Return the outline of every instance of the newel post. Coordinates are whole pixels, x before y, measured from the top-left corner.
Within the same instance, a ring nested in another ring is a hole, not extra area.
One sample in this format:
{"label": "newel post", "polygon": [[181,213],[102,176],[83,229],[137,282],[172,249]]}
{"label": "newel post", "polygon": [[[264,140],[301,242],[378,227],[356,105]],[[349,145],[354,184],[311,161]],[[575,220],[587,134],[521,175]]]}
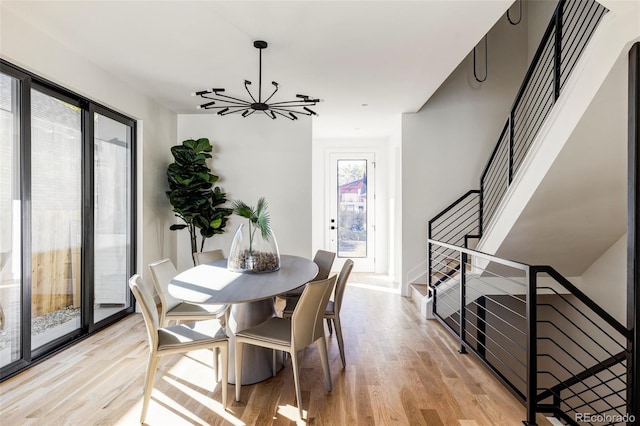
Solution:
{"label": "newel post", "polygon": [[523,423],[528,426],[532,426],[536,425],[537,386],[537,294],[536,290],[537,284],[537,268],[531,265],[526,272],[527,285],[526,298],[526,313],[527,323],[526,327],[527,343],[527,362],[526,403],[526,408],[527,418]]}
{"label": "newel post", "polygon": [[640,212],[639,186],[640,178],[640,43],[635,43],[629,53],[628,115],[628,170],[627,257],[627,326],[632,332],[632,338],[629,344],[630,355],[627,361],[628,368],[627,379],[627,404],[628,414],[634,415],[636,419],[640,418],[640,393],[638,387],[640,383],[640,363],[638,359],[639,353],[638,349],[640,326],[640,316],[637,311],[640,304],[640,261],[638,257],[638,246],[640,242],[640,233],[638,227]]}

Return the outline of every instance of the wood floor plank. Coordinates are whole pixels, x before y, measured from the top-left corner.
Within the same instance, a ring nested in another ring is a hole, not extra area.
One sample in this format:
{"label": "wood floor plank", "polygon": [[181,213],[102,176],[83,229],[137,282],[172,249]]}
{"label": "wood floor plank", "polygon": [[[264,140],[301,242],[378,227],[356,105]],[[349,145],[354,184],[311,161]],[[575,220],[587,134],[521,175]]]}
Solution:
{"label": "wood floor plank", "polygon": [[[242,386],[241,402],[234,402],[234,385],[228,386],[229,408],[222,410],[220,383],[214,381],[210,351],[196,351],[184,356],[179,355],[163,357],[157,373],[146,423],[150,425],[376,425],[419,425],[438,426],[461,425],[518,425],[525,418],[525,409],[472,355],[459,355],[457,342],[439,323],[423,319],[411,300],[390,291],[388,282],[361,274],[353,274],[345,294],[342,317],[347,367],[343,368],[335,335],[326,336],[333,389],[327,394],[317,348],[313,345],[300,353],[301,382],[305,420],[299,419],[290,359],[276,377],[254,385]],[[138,425],[142,401],[142,389],[148,353],[145,325],[140,314],[135,314],[18,375],[0,384],[0,424],[5,425]],[[541,415],[538,424],[548,424]]]}

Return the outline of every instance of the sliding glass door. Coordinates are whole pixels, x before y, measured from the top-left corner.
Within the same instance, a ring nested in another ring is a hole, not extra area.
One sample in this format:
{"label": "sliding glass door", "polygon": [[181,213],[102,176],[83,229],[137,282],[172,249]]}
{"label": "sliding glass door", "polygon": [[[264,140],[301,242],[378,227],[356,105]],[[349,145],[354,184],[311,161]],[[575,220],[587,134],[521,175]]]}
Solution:
{"label": "sliding glass door", "polygon": [[31,91],[31,303],[31,348],[36,349],[58,338],[81,328],[80,314],[81,310],[81,227],[82,207],[81,203],[82,157],[82,140],[81,109],[73,101],[49,94],[42,87]]}
{"label": "sliding glass door", "polygon": [[53,352],[133,312],[133,304],[127,281],[134,272],[135,124],[133,120],[0,60],[0,242],[0,380],[10,377]]}
{"label": "sliding glass door", "polygon": [[131,219],[131,167],[132,127],[107,116],[96,112],[93,116],[94,130],[94,290],[94,322],[98,322],[131,305],[129,287],[121,284],[127,283],[130,269],[129,258]]}
{"label": "sliding glass door", "polygon": [[0,226],[0,367],[16,362],[21,358],[21,320],[22,316],[21,295],[21,265],[20,261],[21,245],[20,231],[22,225],[20,195],[20,148],[19,139],[20,119],[18,98],[19,80],[9,75],[0,74],[0,153]]}

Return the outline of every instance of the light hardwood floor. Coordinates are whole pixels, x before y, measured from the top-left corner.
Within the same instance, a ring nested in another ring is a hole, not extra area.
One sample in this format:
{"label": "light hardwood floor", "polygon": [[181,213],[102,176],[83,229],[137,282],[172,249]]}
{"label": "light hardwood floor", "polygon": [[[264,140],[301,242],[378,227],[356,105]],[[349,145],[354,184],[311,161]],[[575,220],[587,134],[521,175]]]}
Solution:
{"label": "light hardwood floor", "polygon": [[[410,299],[402,297],[390,289],[387,281],[379,277],[354,274],[346,291],[342,315],[347,367],[342,369],[335,335],[327,338],[334,391],[325,394],[319,358],[314,345],[300,353],[302,369],[301,382],[305,420],[298,418],[290,360],[276,377],[255,385],[242,387],[241,402],[233,402],[234,388],[229,386],[230,405],[226,411],[222,409],[220,384],[213,381],[210,351],[197,351],[184,356],[168,356],[161,359],[146,423],[151,425],[270,424],[364,425],[521,425],[526,409],[471,355],[460,355],[455,340],[436,322],[422,319]],[[0,424],[4,426],[25,425],[138,425],[148,350],[145,326],[140,314],[135,314],[0,385]],[[540,416],[539,425],[550,424]]]}

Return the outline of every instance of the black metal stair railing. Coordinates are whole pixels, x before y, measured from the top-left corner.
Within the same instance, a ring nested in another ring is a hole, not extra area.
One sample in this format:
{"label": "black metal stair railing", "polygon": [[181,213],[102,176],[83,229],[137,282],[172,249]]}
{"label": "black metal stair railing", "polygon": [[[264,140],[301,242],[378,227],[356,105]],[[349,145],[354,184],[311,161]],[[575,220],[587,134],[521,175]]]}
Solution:
{"label": "black metal stair railing", "polygon": [[[482,234],[480,208],[481,199],[479,190],[471,190],[455,201],[451,205],[429,221],[428,226],[428,238],[446,242],[453,245],[460,245],[467,248],[469,239]],[[430,286],[436,286],[454,276],[460,265],[445,262],[447,258],[452,252],[448,249],[443,247],[440,251],[434,252],[432,246],[429,245],[428,269],[430,272],[428,276],[428,282]]]}
{"label": "black metal stair railing", "polygon": [[[594,0],[560,0],[519,90],[502,131],[480,178],[480,190],[469,191],[429,221],[429,238],[467,247],[466,243],[469,238],[480,238],[494,217],[504,196],[523,162],[538,132],[554,105],[601,18],[607,10]],[[428,258],[432,258],[430,248]]]}
{"label": "black metal stair railing", "polygon": [[488,224],[494,216],[498,205],[526,157],[539,131],[560,95],[570,75],[600,20],[608,10],[593,0],[567,1],[561,0],[558,5],[543,37],[516,97],[500,137],[481,176],[480,184],[485,203],[482,220],[484,224]]}
{"label": "black metal stair railing", "polygon": [[[631,360],[629,331],[550,267],[525,265],[470,250],[469,240],[478,240],[494,221],[507,191],[527,160],[527,155],[602,17],[608,10],[593,0],[560,0],[516,97],[502,131],[480,178],[480,190],[470,190],[428,222],[428,277],[435,317],[460,339],[461,352],[470,350],[527,406],[526,424],[534,425],[536,412],[549,413],[567,424],[592,423],[584,415],[598,415],[608,419],[617,419],[624,412],[630,385],[628,378]],[[612,421],[597,424],[616,424]]]}
{"label": "black metal stair railing", "polygon": [[632,333],[551,267],[527,265],[435,240],[429,240],[437,253],[447,249],[449,254],[433,262],[445,265],[455,262],[459,267],[457,277],[433,288],[433,309],[435,317],[458,338],[462,352],[470,351],[479,358],[511,392],[527,406],[527,424],[534,425],[536,413],[547,413],[569,424],[616,424],[624,421],[628,412],[627,399],[630,383],[627,377],[631,360],[630,344]]}
{"label": "black metal stair railing", "polygon": [[557,286],[539,284],[538,291],[544,292],[546,299],[538,297],[537,355],[539,364],[538,375],[538,394],[537,411],[551,414],[571,424],[592,423],[586,416],[608,420],[596,423],[609,424],[627,423],[624,417],[628,415],[627,396],[630,384],[627,379],[631,358],[630,344],[631,332],[608,313],[592,301],[565,278],[551,267],[537,267],[538,281],[551,282]]}

